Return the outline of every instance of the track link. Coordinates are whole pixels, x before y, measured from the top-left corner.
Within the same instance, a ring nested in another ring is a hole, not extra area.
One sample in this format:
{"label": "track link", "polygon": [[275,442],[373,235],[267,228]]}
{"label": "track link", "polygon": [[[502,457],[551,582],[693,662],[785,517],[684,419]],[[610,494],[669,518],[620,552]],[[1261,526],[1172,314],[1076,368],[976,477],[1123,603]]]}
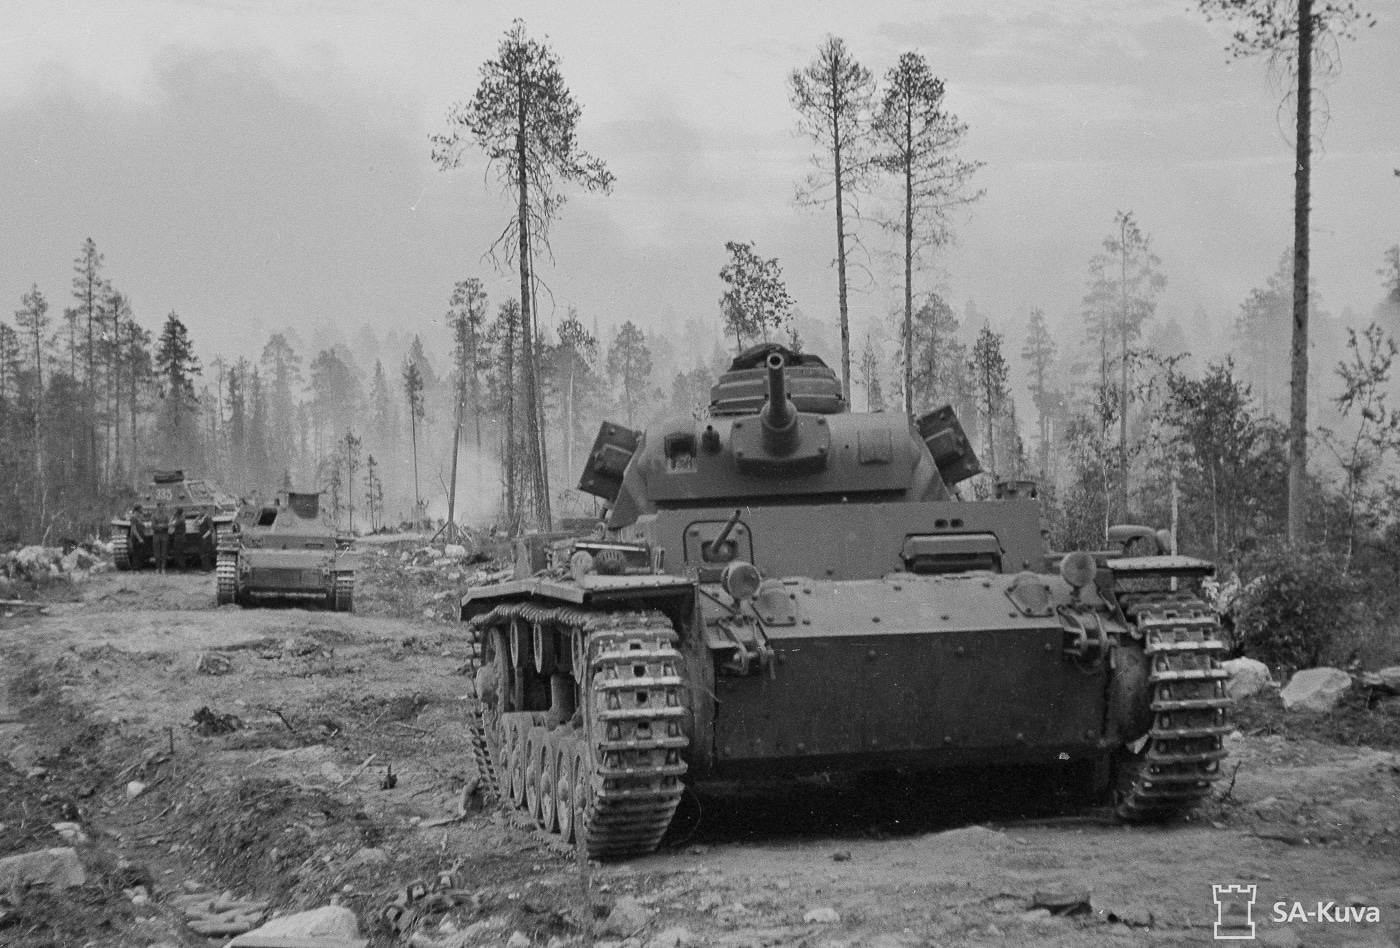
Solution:
{"label": "track link", "polygon": [[1134,822],[1160,821],[1185,814],[1207,797],[1221,773],[1221,761],[1227,756],[1222,739],[1233,730],[1231,701],[1226,690],[1229,674],[1220,667],[1219,657],[1226,649],[1216,617],[1204,603],[1191,595],[1155,593],[1119,597],[1125,613],[1143,634],[1143,648],[1149,663],[1149,692],[1152,724],[1143,744],[1134,752],[1125,749],[1119,756],[1114,805],[1120,818]]}
{"label": "track link", "polygon": [[238,559],[236,554],[227,552],[218,552],[216,566],[216,600],[219,605],[235,604],[237,597],[237,567]]}
{"label": "track link", "polygon": [[117,570],[126,571],[132,568],[130,553],[130,540],[128,531],[123,530],[114,534],[112,538],[112,549],[114,565]]}
{"label": "track link", "polygon": [[335,573],[332,594],[334,611],[353,612],[354,584],[354,574],[350,572]]}
{"label": "track link", "polygon": [[582,647],[578,653],[584,664],[586,702],[581,718],[554,722],[541,711],[496,713],[480,701],[471,719],[473,754],[484,789],[504,806],[528,811],[539,827],[564,842],[576,842],[590,858],[613,859],[652,853],[660,844],[679,803],[686,766],[688,698],[676,633],[667,617],[657,612],[608,612],[568,606],[553,608],[524,603],[499,606],[469,623],[472,668],[480,670],[485,652],[484,638],[513,619],[561,624]]}

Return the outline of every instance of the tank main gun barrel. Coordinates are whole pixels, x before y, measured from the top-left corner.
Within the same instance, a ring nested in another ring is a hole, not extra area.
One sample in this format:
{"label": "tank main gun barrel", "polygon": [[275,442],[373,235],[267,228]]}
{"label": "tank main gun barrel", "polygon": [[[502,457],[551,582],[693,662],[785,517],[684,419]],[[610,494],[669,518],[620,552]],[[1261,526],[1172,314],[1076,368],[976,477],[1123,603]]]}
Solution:
{"label": "tank main gun barrel", "polygon": [[768,356],[765,363],[768,375],[768,399],[761,416],[765,446],[770,453],[776,455],[790,454],[796,447],[799,437],[797,412],[788,397],[786,389],[785,370],[786,360],[782,354],[775,352]]}

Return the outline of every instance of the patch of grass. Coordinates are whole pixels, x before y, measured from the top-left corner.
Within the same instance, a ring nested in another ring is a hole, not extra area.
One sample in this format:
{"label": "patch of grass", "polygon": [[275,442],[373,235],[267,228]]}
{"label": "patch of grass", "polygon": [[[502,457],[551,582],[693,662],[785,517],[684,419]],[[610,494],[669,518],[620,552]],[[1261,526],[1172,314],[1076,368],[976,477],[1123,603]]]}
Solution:
{"label": "patch of grass", "polygon": [[1354,690],[1348,692],[1331,712],[1321,713],[1285,710],[1277,692],[1271,690],[1236,703],[1235,718],[1238,728],[1247,735],[1265,734],[1282,736],[1291,739],[1309,739],[1342,746],[1365,746],[1379,749],[1400,750],[1400,697],[1369,704],[1364,692]]}

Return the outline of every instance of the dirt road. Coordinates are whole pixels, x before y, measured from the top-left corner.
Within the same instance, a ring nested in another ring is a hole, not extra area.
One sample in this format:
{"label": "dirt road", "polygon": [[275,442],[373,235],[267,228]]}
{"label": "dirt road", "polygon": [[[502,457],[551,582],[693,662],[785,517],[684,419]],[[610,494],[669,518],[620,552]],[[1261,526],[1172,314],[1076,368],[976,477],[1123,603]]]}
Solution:
{"label": "dirt road", "polygon": [[[372,553],[354,615],[298,610],[215,608],[210,575],[96,575],[44,615],[0,618],[0,855],[68,844],[51,824],[76,820],[89,840],[78,845],[90,882],[65,894],[0,895],[0,945],[214,945],[187,929],[172,901],[186,883],[295,910],[337,901],[356,910],[375,945],[469,946],[586,944],[756,946],[1043,945],[1168,945],[1213,943],[1213,884],[1253,885],[1258,941],[1274,945],[1395,945],[1400,936],[1400,758],[1394,752],[1256,735],[1231,738],[1236,779],[1198,820],[1164,829],[1126,829],[1064,798],[1048,806],[1023,776],[819,784],[687,799],[670,845],[654,858],[587,868],[509,816],[473,809],[471,761],[465,727],[471,688],[450,608],[461,574],[399,570],[397,550]],[[423,914],[399,935],[378,921],[382,907],[408,884],[451,869],[463,894],[450,910]],[[621,899],[636,925],[609,932],[606,916]],[[1378,922],[1331,921],[1352,905],[1377,909]],[[1034,908],[1038,895],[1066,912]]]}

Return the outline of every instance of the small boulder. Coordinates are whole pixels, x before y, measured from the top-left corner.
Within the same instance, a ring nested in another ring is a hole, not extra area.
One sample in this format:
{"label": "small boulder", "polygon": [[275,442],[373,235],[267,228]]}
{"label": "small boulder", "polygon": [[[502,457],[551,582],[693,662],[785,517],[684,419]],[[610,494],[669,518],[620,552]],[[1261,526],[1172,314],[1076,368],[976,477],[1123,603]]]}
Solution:
{"label": "small boulder", "polygon": [[31,885],[48,885],[60,890],[84,885],[88,879],[74,847],[57,847],[7,857],[0,860],[0,891],[19,890]]}
{"label": "small boulder", "polygon": [[1352,684],[1351,676],[1339,669],[1330,667],[1320,667],[1301,671],[1295,674],[1280,694],[1286,710],[1295,711],[1327,712],[1333,709]]}
{"label": "small boulder", "polygon": [[1400,695],[1400,666],[1391,666],[1372,673],[1365,675],[1365,683],[1374,688],[1393,694]]}
{"label": "small boulder", "polygon": [[1221,667],[1231,675],[1227,688],[1231,698],[1238,700],[1252,696],[1264,690],[1274,683],[1268,667],[1264,663],[1252,658],[1242,657],[1223,662]]}
{"label": "small boulder", "polygon": [[196,665],[196,673],[213,676],[220,676],[230,673],[233,668],[232,661],[226,656],[216,652],[201,653]]}
{"label": "small boulder", "polygon": [[646,944],[648,948],[683,948],[694,940],[693,934],[683,926],[672,926],[663,930],[650,939]]}
{"label": "small boulder", "polygon": [[634,896],[622,896],[615,904],[603,925],[602,934],[613,934],[626,938],[632,936],[646,924],[649,918],[649,912]]}
{"label": "small boulder", "polygon": [[531,942],[529,937],[523,931],[515,930],[506,942],[506,948],[530,948]]}
{"label": "small boulder", "polygon": [[464,545],[456,544],[447,544],[443,552],[446,557],[455,560],[465,559],[470,553]]}
{"label": "small boulder", "polygon": [[328,948],[345,948],[365,945],[368,941],[359,934],[358,921],[353,911],[342,906],[332,905],[273,919],[262,926],[231,940],[226,948],[234,948],[251,943],[265,945],[275,937],[307,943],[323,941]]}
{"label": "small boulder", "polygon": [[835,909],[827,906],[823,906],[809,910],[803,916],[803,921],[807,923],[824,924],[835,924],[840,922],[840,915]]}
{"label": "small boulder", "polygon": [[380,847],[366,847],[358,850],[347,860],[346,867],[351,868],[381,866],[387,864],[390,860],[388,853]]}

